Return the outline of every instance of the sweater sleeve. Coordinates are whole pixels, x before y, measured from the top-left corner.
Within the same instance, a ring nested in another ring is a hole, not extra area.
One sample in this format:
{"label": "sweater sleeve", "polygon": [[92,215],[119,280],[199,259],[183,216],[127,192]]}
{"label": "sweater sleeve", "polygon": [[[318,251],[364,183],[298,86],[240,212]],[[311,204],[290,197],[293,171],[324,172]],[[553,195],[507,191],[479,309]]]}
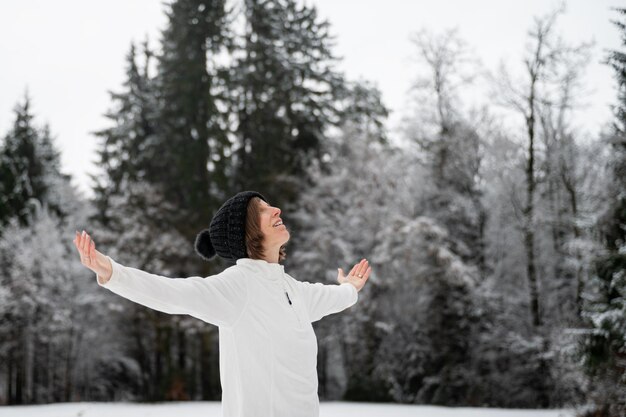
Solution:
{"label": "sweater sleeve", "polygon": [[319,320],[325,316],[342,311],[355,304],[358,299],[358,291],[351,283],[333,284],[312,283],[304,281],[295,280],[306,305],[308,310],[311,323]]}
{"label": "sweater sleeve", "polygon": [[113,292],[132,301],[155,310],[170,314],[187,314],[217,326],[232,326],[242,313],[247,302],[247,287],[240,272],[232,268],[228,268],[220,273],[207,277],[194,276],[186,278],[171,278],[150,273],[120,264],[108,256],[112,266],[112,276],[106,283],[102,283],[96,275],[97,284]]}

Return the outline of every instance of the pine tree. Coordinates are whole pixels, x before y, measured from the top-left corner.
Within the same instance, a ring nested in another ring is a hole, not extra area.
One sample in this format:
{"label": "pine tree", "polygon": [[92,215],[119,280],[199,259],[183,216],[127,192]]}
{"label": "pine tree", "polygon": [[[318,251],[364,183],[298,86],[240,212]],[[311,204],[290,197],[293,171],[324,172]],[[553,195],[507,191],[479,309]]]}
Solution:
{"label": "pine tree", "polygon": [[[153,54],[145,45],[143,68],[137,63],[137,53],[133,45],[127,58],[127,78],[122,92],[112,95],[115,106],[108,116],[113,121],[113,127],[97,133],[104,139],[100,153],[104,174],[96,189],[98,209],[103,230],[93,234],[102,246],[122,255],[121,261],[142,269],[168,275],[181,276],[211,273],[208,269],[220,266],[199,263],[191,245],[198,230],[207,226],[207,222],[226,191],[228,141],[224,132],[222,114],[218,111],[216,55],[226,40],[225,27],[226,12],[223,1],[181,0],[168,5],[168,25],[164,32],[155,77],[148,74]],[[218,380],[209,371],[218,366],[215,345],[202,344],[202,351],[187,348],[194,340],[185,333],[199,330],[193,319],[148,313],[133,306],[126,310],[137,326],[129,330],[133,332],[133,343],[126,352],[138,362],[142,383],[140,388],[145,399],[156,400],[192,397],[199,399],[216,399],[219,393]],[[196,384],[197,370],[201,371],[202,383]],[[203,331],[203,341],[215,330]],[[202,367],[191,367],[192,363],[201,363]],[[205,268],[194,273],[193,268]]]}
{"label": "pine tree", "polygon": [[130,182],[148,181],[147,172],[158,151],[155,147],[155,134],[157,122],[154,87],[148,72],[152,53],[145,42],[143,49],[145,58],[142,69],[137,62],[137,49],[132,43],[127,58],[126,79],[123,92],[110,92],[114,108],[105,115],[113,123],[113,127],[94,132],[101,140],[100,146],[97,152],[99,159],[97,164],[102,170],[102,175],[91,175],[95,195],[94,204],[97,210],[94,220],[107,227],[114,213],[110,210],[109,201],[114,195],[122,193],[121,185]]}
{"label": "pine tree", "polygon": [[65,193],[70,181],[69,176],[61,173],[60,168],[60,153],[55,149],[48,125],[41,129],[34,125],[34,116],[31,112],[31,100],[26,93],[23,103],[15,105],[15,120],[12,129],[8,132],[0,146],[0,234],[3,225],[6,225],[11,217],[16,216],[21,225],[26,225],[38,206],[46,206],[59,216],[64,217],[71,209],[70,203],[71,197]]}
{"label": "pine tree", "polygon": [[[194,274],[208,275],[222,266],[212,263],[200,263],[192,248],[193,240],[200,229],[207,227],[211,216],[223,202],[230,189],[229,168],[231,164],[228,158],[231,146],[226,133],[226,117],[224,113],[221,57],[229,40],[228,15],[224,0],[179,0],[169,5],[167,10],[168,24],[162,35],[155,85],[157,93],[158,121],[155,150],[159,152],[151,155],[152,163],[147,172],[147,178],[163,198],[163,209],[158,212],[163,225],[171,226],[171,232],[189,243],[178,250],[174,247],[159,256],[174,276]],[[157,333],[165,336],[155,354],[161,360],[162,366],[156,368],[156,376],[162,384],[161,396],[172,399],[179,395],[208,400],[219,398],[219,383],[215,374],[209,372],[219,366],[215,345],[203,344],[201,350],[189,349],[195,339],[184,330],[192,328],[190,319],[168,318],[157,329]],[[202,373],[202,384],[196,384],[193,372],[200,369]],[[205,339],[215,333],[215,328],[201,333]]]}
{"label": "pine tree", "polygon": [[277,200],[273,204],[284,205],[294,202],[299,192],[292,178],[304,176],[310,160],[319,158],[326,128],[332,123],[337,121],[336,100],[341,96],[342,78],[335,70],[328,21],[319,21],[315,6],[300,5],[294,0],[244,0],[245,29],[244,38],[234,51],[235,61],[230,77],[233,93],[233,112],[236,116],[237,145],[236,186],[240,189],[259,189]]}
{"label": "pine tree", "polygon": [[32,122],[33,116],[30,112],[30,98],[26,96],[23,104],[17,104],[14,110],[16,116],[12,131],[5,137],[0,158],[0,168],[3,172],[0,176],[2,203],[0,207],[0,219],[4,225],[11,216],[17,216],[22,225],[27,225],[29,216],[33,214],[33,208],[30,204],[31,199],[39,197],[44,193],[39,180],[42,167],[35,158],[35,150],[38,140],[38,134]]}
{"label": "pine tree", "polygon": [[47,206],[52,213],[62,221],[68,218],[69,214],[74,212],[80,204],[77,199],[76,192],[71,185],[71,175],[61,172],[61,153],[55,146],[49,125],[45,124],[40,132],[40,138],[36,151],[38,161],[42,164],[43,199],[43,205]]}
{"label": "pine tree", "polygon": [[389,111],[383,103],[381,91],[371,83],[365,80],[354,82],[347,82],[342,94],[343,98],[340,103],[340,117],[339,126],[350,127],[363,134],[368,135],[380,144],[389,145],[386,130],[384,124],[389,115]]}
{"label": "pine tree", "polygon": [[217,210],[229,191],[228,174],[230,143],[226,134],[225,116],[219,108],[224,107],[220,102],[220,69],[218,55],[224,53],[228,41],[227,14],[224,0],[182,0],[172,3],[167,11],[169,22],[162,35],[162,52],[158,57],[158,72],[155,80],[158,92],[158,104],[159,124],[156,149],[158,154],[152,154],[153,162],[148,174],[150,181],[160,186],[167,201],[177,208],[177,212],[167,213],[167,219],[181,233],[192,241],[199,229],[206,226],[211,214]]}
{"label": "pine tree", "polygon": [[[622,51],[611,51],[607,61],[615,71],[618,88],[618,102],[614,112],[615,116],[612,134],[609,140],[611,158],[609,164],[611,173],[608,192],[608,200],[597,225],[601,235],[605,251],[593,260],[593,272],[587,285],[587,301],[583,313],[589,324],[590,328],[582,340],[581,347],[585,368],[593,380],[591,396],[605,416],[617,416],[626,414],[626,313],[626,53]],[[619,28],[622,41],[622,46],[626,46],[626,21],[614,21],[615,25]],[[626,17],[626,9],[616,9],[622,18]]]}

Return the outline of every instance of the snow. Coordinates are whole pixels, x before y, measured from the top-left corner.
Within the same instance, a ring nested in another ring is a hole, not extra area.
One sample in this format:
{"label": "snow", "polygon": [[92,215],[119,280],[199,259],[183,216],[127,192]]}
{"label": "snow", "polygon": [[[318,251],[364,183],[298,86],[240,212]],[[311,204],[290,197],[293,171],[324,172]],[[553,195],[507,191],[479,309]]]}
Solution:
{"label": "snow", "polygon": [[[41,405],[15,406],[8,406],[0,407],[0,417],[104,417],[108,416],[125,417],[170,417],[174,415],[189,417],[221,417],[221,407],[220,402],[213,401],[199,402],[176,402],[145,404],[129,403],[100,403],[94,402],[60,403]],[[320,417],[366,417],[370,416],[401,417],[512,417],[575,417],[575,410],[565,409],[544,410],[524,409],[470,408],[463,407],[456,408],[437,406],[405,405],[393,404],[344,402],[320,402]]]}

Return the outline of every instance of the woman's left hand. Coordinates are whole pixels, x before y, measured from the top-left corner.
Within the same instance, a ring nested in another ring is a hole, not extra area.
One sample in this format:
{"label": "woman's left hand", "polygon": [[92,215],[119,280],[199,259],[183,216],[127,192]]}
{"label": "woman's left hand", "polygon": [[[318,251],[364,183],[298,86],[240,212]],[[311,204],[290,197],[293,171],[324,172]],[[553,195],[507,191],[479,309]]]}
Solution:
{"label": "woman's left hand", "polygon": [[370,275],[372,266],[368,267],[368,261],[364,259],[354,266],[348,275],[349,276],[344,276],[343,268],[338,268],[338,276],[337,280],[340,284],[342,283],[349,282],[355,286],[358,292],[362,289]]}

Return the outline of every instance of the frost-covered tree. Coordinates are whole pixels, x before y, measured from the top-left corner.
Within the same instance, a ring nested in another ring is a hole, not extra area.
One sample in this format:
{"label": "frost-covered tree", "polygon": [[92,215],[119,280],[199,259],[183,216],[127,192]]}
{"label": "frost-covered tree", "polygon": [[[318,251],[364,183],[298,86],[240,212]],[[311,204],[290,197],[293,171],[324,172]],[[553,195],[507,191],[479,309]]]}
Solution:
{"label": "frost-covered tree", "polygon": [[[80,398],[78,391],[90,382],[83,379],[83,369],[90,364],[82,357],[93,345],[96,327],[100,324],[93,320],[95,316],[92,303],[99,304],[79,268],[67,242],[73,233],[68,225],[64,225],[46,206],[42,207],[38,205],[27,226],[21,226],[15,217],[10,220],[0,241],[0,285],[2,296],[0,307],[0,357],[0,378],[6,390],[2,392],[3,403],[15,404],[71,401]],[[72,225],[86,217],[86,212],[83,207],[82,213],[73,213]]]}
{"label": "frost-covered tree", "polygon": [[67,190],[69,183],[69,176],[60,171],[60,153],[55,150],[49,127],[45,125],[42,129],[35,125],[31,107],[31,99],[26,95],[23,103],[18,103],[15,107],[15,120],[11,129],[0,143],[0,235],[2,231],[2,226],[16,215],[22,225],[28,224],[29,218],[36,209],[37,205],[46,205],[59,216],[64,216],[70,212],[73,204]]}
{"label": "frost-covered tree", "polygon": [[454,29],[438,34],[423,30],[413,35],[412,41],[416,48],[418,63],[415,80],[410,92],[410,111],[406,112],[403,129],[405,137],[416,145],[424,163],[429,167],[428,178],[437,186],[432,188],[433,194],[423,198],[429,202],[424,214],[437,220],[447,228],[451,247],[465,261],[484,267],[484,228],[486,212],[481,202],[480,167],[483,152],[479,128],[482,116],[481,111],[465,110],[459,93],[471,86],[476,75],[478,64],[473,53]]}
{"label": "frost-covered tree", "polygon": [[[226,53],[228,38],[226,0],[179,0],[167,5],[166,11],[168,22],[162,36],[155,80],[158,97],[158,130],[156,136],[156,151],[148,173],[148,180],[161,188],[165,199],[175,207],[175,211],[164,213],[164,221],[170,222],[186,239],[193,240],[198,230],[206,226],[210,213],[216,211],[230,189],[229,167],[231,163],[228,158],[231,146],[226,134],[225,110],[223,81],[218,74],[222,67],[220,56]],[[179,263],[190,262],[188,256]]]}
{"label": "frost-covered tree", "polygon": [[89,367],[89,362],[80,351],[94,340],[90,338],[97,327],[91,319],[90,294],[80,270],[80,265],[70,261],[74,259],[67,237],[72,237],[75,228],[84,227],[90,212],[88,204],[81,199],[77,190],[71,185],[69,176],[60,171],[60,153],[56,148],[48,124],[38,129],[30,109],[30,100],[27,96],[23,104],[16,106],[16,122],[2,145],[0,167],[4,201],[3,209],[9,207],[0,238],[0,284],[2,301],[0,307],[0,384],[3,388],[0,398],[0,403],[37,403],[72,400],[80,396],[79,391],[86,386],[82,367]]}
{"label": "frost-covered tree", "polygon": [[473,293],[478,276],[476,267],[464,263],[448,246],[447,231],[433,219],[423,216],[413,218],[405,217],[405,213],[394,213],[384,225],[373,259],[381,264],[379,274],[385,282],[385,298],[394,302],[381,303],[378,326],[383,336],[381,345],[376,357],[376,374],[383,375],[391,396],[395,401],[413,403],[428,403],[453,405],[466,404],[471,401],[477,376],[472,372],[471,365],[473,323],[476,319]]}
{"label": "frost-covered tree", "polygon": [[[211,399],[216,397],[216,382],[209,373],[210,366],[216,366],[214,345],[205,343],[204,339],[211,335],[210,329],[197,320],[188,317],[168,315],[150,310],[130,302],[123,301],[118,304],[120,311],[108,319],[117,322],[125,332],[118,350],[120,358],[115,361],[120,367],[117,378],[123,378],[131,368],[137,379],[137,387],[133,394],[145,399],[156,400],[165,398],[182,400],[186,398]],[[165,202],[157,187],[145,182],[123,180],[121,184],[122,193],[112,196],[109,203],[113,216],[106,227],[94,226],[93,235],[99,246],[100,250],[120,262],[146,271],[154,271],[166,276],[177,276],[176,260],[188,255],[193,248],[189,242],[166,223],[161,222],[162,211],[174,210],[174,204]],[[201,334],[202,350],[185,349],[187,344],[195,346],[197,334]],[[203,354],[211,357],[215,360],[212,365],[203,360]],[[174,393],[180,383],[181,393]],[[133,367],[129,367],[122,360],[128,361]],[[197,378],[203,378],[199,384]]]}
{"label": "frost-covered tree", "polygon": [[[207,275],[218,269],[219,265],[200,262],[193,250],[193,237],[204,226],[228,189],[227,181],[229,160],[225,157],[229,147],[215,89],[217,82],[217,57],[226,42],[226,9],[223,1],[193,0],[172,2],[167,9],[168,24],[163,32],[160,52],[154,53],[144,45],[144,60],[140,64],[135,48],[131,47],[127,60],[126,80],[121,92],[112,94],[113,106],[108,116],[113,126],[97,133],[103,140],[100,152],[103,174],[98,178],[96,203],[99,211],[92,228],[94,237],[106,253],[138,268],[176,276]],[[133,305],[124,309],[133,319],[134,327],[123,327],[131,338],[122,356],[131,359],[140,375],[139,396],[145,399],[217,399],[219,392],[219,382],[215,373],[209,371],[218,367],[215,331],[204,332],[201,338],[192,337],[190,333],[199,331],[189,320],[149,313]],[[110,370],[124,378],[126,366]],[[156,74],[150,72],[153,55],[157,57]]]}
{"label": "frost-covered tree", "polygon": [[[462,403],[471,380],[466,353],[470,343],[471,285],[456,286],[455,280],[468,278],[464,272],[452,272],[457,267],[471,271],[447,246],[448,235],[434,220],[420,215],[426,203],[423,196],[433,183],[425,180],[428,169],[401,150],[390,146],[375,122],[385,116],[374,88],[358,83],[352,87],[353,99],[344,103],[344,123],[324,148],[324,164],[313,164],[310,168],[311,186],[299,201],[295,216],[303,226],[294,244],[298,247],[291,257],[299,274],[323,276],[329,283],[336,279],[336,267],[367,256],[373,266],[370,289],[360,295],[366,299],[354,316],[320,324],[320,385],[324,394],[351,400]],[[416,274],[425,280],[417,292],[405,283],[420,280]],[[407,350],[416,347],[424,353],[418,357]],[[422,248],[432,242],[433,250]]]}
{"label": "frost-covered tree", "polygon": [[[609,54],[607,62],[613,67],[616,76],[618,92],[618,101],[615,107],[615,118],[612,131],[607,137],[610,152],[609,165],[609,180],[607,186],[605,203],[597,223],[603,249],[592,261],[583,314],[590,326],[581,342],[580,349],[586,370],[591,379],[590,395],[602,416],[620,416],[626,413],[626,208],[626,54],[622,51],[613,51]],[[622,21],[626,14],[626,9],[617,9],[622,20],[614,22],[620,30],[622,46],[626,46],[626,22]]]}
{"label": "frost-covered tree", "polygon": [[93,202],[98,211],[95,220],[103,225],[107,225],[112,215],[109,200],[113,196],[124,192],[122,185],[130,181],[148,181],[149,167],[160,153],[156,145],[155,134],[158,122],[154,84],[150,76],[149,70],[153,53],[145,42],[143,46],[143,66],[138,63],[138,50],[132,43],[126,58],[126,79],[121,92],[111,92],[112,108],[104,115],[114,126],[94,132],[100,143],[96,152],[98,156],[97,165],[102,173],[97,175],[89,174],[93,182],[94,197]]}
{"label": "frost-covered tree", "polygon": [[544,74],[539,76],[536,107],[536,176],[537,182],[536,221],[540,228],[536,231],[537,263],[540,275],[545,277],[539,302],[548,318],[547,323],[566,322],[572,323],[579,320],[582,297],[584,249],[578,247],[586,237],[582,222],[589,213],[584,212],[588,208],[583,196],[585,176],[593,174],[594,170],[583,169],[586,157],[581,127],[575,123],[582,108],[580,98],[586,95],[583,82],[587,64],[590,60],[590,44],[585,43],[575,46],[570,45],[546,31],[544,41],[550,52]]}
{"label": "frost-covered tree", "polygon": [[[509,70],[502,65],[499,78],[494,80],[494,102],[512,111],[520,121],[520,134],[515,136],[523,139],[523,186],[518,190],[511,190],[510,198],[514,203],[518,219],[522,218],[521,227],[525,256],[525,263],[530,319],[533,326],[537,328],[547,323],[553,312],[545,305],[553,294],[547,289],[558,288],[557,282],[563,282],[566,272],[553,265],[549,269],[546,264],[554,257],[547,254],[543,242],[552,239],[551,246],[565,257],[565,238],[562,234],[563,226],[573,235],[572,221],[563,220],[563,224],[556,224],[564,210],[571,210],[571,204],[557,203],[558,194],[571,201],[572,192],[577,193],[577,180],[573,177],[576,163],[574,127],[569,117],[577,101],[575,95],[582,76],[589,45],[585,44],[574,46],[567,44],[558,36],[556,22],[565,9],[561,8],[536,19],[528,34],[529,41],[524,57],[523,75],[518,79],[513,79]],[[547,223],[552,235],[544,237],[540,226]],[[575,305],[577,288],[574,284],[570,305]],[[560,275],[557,279],[552,278],[555,273]],[[562,265],[561,261],[554,261]]]}
{"label": "frost-covered tree", "polygon": [[[354,83],[342,106],[344,124],[338,133],[331,135],[325,143],[321,160],[316,160],[308,167],[307,182],[301,184],[306,190],[295,205],[286,207],[300,227],[293,239],[294,252],[289,254],[286,261],[299,279],[336,283],[337,266],[344,269],[355,260],[370,256],[376,244],[377,235],[388,215],[387,209],[397,197],[392,195],[396,181],[401,182],[401,168],[390,160],[391,150],[383,139],[385,129],[380,129],[387,111],[380,101],[380,93],[374,88],[363,83]],[[377,343],[373,334],[363,334],[363,327],[370,325],[365,317],[370,317],[375,304],[369,300],[361,305],[365,311],[355,313],[353,317],[340,317],[314,324],[320,342],[318,364],[321,397],[326,399],[361,398],[366,396],[361,388],[382,399],[388,397],[385,393],[374,389],[380,381],[372,381],[373,357]],[[370,281],[375,285],[375,271]],[[368,297],[367,293],[361,293],[360,297]],[[352,388],[360,383],[360,388]]]}
{"label": "frost-covered tree", "polygon": [[263,189],[279,206],[294,202],[301,192],[294,178],[306,175],[305,167],[314,159],[319,159],[327,128],[338,120],[336,107],[343,87],[343,77],[337,72],[328,22],[320,19],[316,7],[294,0],[244,0],[242,4],[243,33],[232,52],[234,61],[229,74],[229,88],[232,93],[232,113],[236,119],[234,128],[236,137],[236,189]]}
{"label": "frost-covered tree", "polygon": [[372,139],[382,144],[388,144],[387,133],[385,127],[385,123],[389,115],[389,111],[383,103],[382,94],[380,90],[373,84],[365,80],[360,80],[355,82],[346,82],[346,87],[343,93],[343,97],[339,104],[340,118],[339,126],[348,126],[353,129],[364,134],[370,135]]}

